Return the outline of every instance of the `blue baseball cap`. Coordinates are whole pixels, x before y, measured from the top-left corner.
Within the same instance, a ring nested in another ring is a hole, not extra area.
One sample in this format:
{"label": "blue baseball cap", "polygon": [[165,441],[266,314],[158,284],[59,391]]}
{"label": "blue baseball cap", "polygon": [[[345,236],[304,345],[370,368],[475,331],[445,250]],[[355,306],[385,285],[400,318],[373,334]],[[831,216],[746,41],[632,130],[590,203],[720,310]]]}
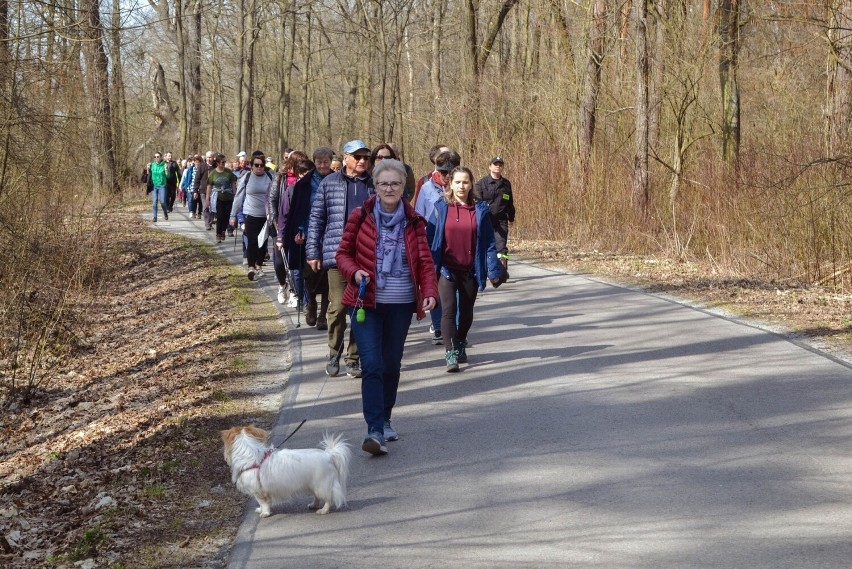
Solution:
{"label": "blue baseball cap", "polygon": [[370,150],[369,146],[361,140],[357,139],[347,142],[343,147],[343,152],[347,154],[352,154],[357,151],[363,149]]}

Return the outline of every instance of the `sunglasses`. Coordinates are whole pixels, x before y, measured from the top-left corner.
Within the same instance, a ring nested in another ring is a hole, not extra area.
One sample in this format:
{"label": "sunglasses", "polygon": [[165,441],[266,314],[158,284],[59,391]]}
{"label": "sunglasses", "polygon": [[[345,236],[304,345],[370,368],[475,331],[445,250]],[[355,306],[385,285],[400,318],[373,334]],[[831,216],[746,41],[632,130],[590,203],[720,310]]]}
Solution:
{"label": "sunglasses", "polygon": [[153,158],[159,158],[162,156],[158,154],[153,156],[155,157]]}
{"label": "sunglasses", "polygon": [[252,166],[255,167],[264,167],[264,163],[253,163]]}
{"label": "sunglasses", "polygon": [[361,154],[357,155],[353,154],[351,156],[357,161],[368,161],[369,159],[369,155],[367,154]]}
{"label": "sunglasses", "polygon": [[377,155],[375,158],[376,161],[378,161],[382,160],[386,158],[391,158],[391,156],[389,155]]}

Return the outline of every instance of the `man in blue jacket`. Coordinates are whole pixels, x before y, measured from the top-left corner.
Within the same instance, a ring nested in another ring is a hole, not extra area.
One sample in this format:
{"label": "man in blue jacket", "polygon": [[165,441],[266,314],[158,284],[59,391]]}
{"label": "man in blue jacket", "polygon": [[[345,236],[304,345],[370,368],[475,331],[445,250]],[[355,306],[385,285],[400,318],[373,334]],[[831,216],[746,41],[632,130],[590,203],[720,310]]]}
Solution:
{"label": "man in blue jacket", "polygon": [[[343,146],[343,167],[340,171],[327,175],[319,185],[310,211],[306,249],[307,262],[316,273],[326,268],[329,288],[328,331],[329,358],[326,367],[326,374],[333,377],[340,373],[340,358],[343,353],[346,324],[346,310],[342,302],[343,294],[347,284],[337,267],[335,258],[347,220],[352,211],[360,206],[375,192],[372,178],[368,172],[370,149],[362,140],[351,140]],[[349,377],[361,377],[361,371],[357,346],[350,330],[347,352],[345,358],[346,372]]]}

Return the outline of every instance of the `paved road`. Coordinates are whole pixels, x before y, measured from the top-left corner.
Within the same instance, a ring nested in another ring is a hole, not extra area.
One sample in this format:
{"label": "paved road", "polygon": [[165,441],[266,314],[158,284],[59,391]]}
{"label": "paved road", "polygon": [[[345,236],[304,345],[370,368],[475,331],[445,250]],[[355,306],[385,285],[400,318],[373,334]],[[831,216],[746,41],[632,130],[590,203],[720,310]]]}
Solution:
{"label": "paved road", "polygon": [[305,511],[305,499],[278,506],[273,517],[261,521],[249,508],[230,558],[230,568],[336,568],[341,567],[432,568],[598,567],[608,568],[712,567],[716,568],[851,567],[852,554],[852,374],[848,365],[771,333],[654,296],[576,275],[556,272],[518,262],[511,267],[512,280],[498,290],[489,289],[477,302],[468,363],[459,374],[444,373],[441,349],[427,342],[427,323],[414,324],[408,337],[400,394],[393,422],[402,439],[389,444],[389,457],[371,458],[358,449],[364,432],[357,380],[324,378],[325,334],[310,328],[291,329],[293,367],[281,410],[278,440],[306,414],[310,419],[287,446],[315,446],[324,431],[343,431],[356,446],[347,509],[324,517]]}

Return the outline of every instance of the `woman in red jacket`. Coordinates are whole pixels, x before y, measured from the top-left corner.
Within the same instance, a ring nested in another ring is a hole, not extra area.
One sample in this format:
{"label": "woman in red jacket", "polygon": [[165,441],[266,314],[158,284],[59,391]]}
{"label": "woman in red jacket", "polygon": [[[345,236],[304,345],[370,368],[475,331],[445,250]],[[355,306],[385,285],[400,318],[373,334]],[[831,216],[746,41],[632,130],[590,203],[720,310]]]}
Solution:
{"label": "woman in red jacket", "polygon": [[[403,349],[413,313],[420,319],[435,306],[438,295],[434,265],[426,237],[426,222],[402,197],[406,178],[405,166],[397,160],[387,159],[379,162],[373,172],[376,194],[350,215],[336,257],[338,268],[348,283],[343,298],[343,304],[353,308],[352,328],[360,353],[362,376],[362,405],[368,432],[361,449],[374,455],[387,455],[386,441],[399,440],[390,422],[398,390]],[[359,291],[362,281],[366,284],[364,296],[359,299]]]}

